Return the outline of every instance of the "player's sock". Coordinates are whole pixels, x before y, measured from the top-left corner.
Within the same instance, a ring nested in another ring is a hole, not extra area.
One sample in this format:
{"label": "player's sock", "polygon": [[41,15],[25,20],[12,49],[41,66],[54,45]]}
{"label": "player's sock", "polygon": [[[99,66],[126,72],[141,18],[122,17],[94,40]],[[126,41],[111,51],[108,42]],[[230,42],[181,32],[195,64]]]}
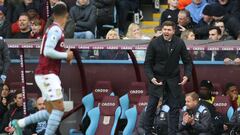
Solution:
{"label": "player's sock", "polygon": [[45,135],[54,135],[59,125],[61,120],[64,113],[64,112],[57,110],[52,110],[52,112],[49,117],[45,133]]}
{"label": "player's sock", "polygon": [[18,123],[19,127],[23,128],[24,127],[31,124],[43,121],[47,121],[49,117],[49,112],[48,114],[47,110],[42,110],[37,112],[33,114],[32,114],[25,118],[18,120]]}

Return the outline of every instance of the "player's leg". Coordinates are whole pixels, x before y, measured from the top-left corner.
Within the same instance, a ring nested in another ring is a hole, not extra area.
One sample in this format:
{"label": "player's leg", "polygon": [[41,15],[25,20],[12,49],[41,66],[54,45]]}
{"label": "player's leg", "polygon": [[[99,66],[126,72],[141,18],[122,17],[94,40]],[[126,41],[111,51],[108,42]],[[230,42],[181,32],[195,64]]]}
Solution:
{"label": "player's leg", "polygon": [[52,74],[49,76],[50,86],[51,89],[48,90],[48,97],[49,97],[46,103],[48,112],[51,112],[48,120],[46,129],[45,134],[46,135],[54,135],[61,121],[62,117],[64,114],[63,96],[62,91],[61,84],[60,80],[58,76],[54,74]]}

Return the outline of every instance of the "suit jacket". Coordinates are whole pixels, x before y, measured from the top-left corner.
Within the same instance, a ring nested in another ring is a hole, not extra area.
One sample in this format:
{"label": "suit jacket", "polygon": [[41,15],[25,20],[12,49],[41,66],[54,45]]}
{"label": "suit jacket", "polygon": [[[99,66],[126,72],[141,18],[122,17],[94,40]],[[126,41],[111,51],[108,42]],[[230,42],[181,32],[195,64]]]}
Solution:
{"label": "suit jacket", "polygon": [[[181,81],[180,78],[180,73],[179,62],[180,58],[182,59],[184,66],[184,75],[190,78],[192,71],[192,60],[186,48],[184,41],[179,38],[175,36],[174,35],[172,39],[173,40],[169,41],[164,40],[163,36],[159,36],[151,41],[147,49],[145,60],[144,64],[145,72],[149,81],[149,89],[148,91],[150,95],[161,97],[163,94],[164,87],[166,87],[167,86],[170,91],[173,95],[174,97],[178,97],[182,95],[182,93],[179,85],[177,84]],[[163,81],[165,85],[161,86],[157,86],[151,83],[151,79],[154,77],[159,81]]]}

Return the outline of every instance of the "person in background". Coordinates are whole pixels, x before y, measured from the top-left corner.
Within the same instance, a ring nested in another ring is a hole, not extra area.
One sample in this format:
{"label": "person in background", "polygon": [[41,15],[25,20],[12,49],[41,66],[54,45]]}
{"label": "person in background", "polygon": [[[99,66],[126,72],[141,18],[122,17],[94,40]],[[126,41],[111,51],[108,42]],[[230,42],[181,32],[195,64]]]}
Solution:
{"label": "person in background", "polygon": [[[146,36],[143,35],[141,31],[141,29],[139,25],[134,23],[131,23],[128,28],[128,30],[125,38],[122,39],[128,39],[132,40],[130,39],[146,40],[150,40],[150,38]],[[145,52],[147,51],[143,50],[134,50],[133,52],[138,62],[139,61],[144,61],[146,53]]]}
{"label": "person in background", "polygon": [[178,0],[168,0],[168,2],[169,8],[162,12],[161,18],[160,20],[160,24],[161,24],[165,21],[174,21],[172,22],[177,23],[178,18],[177,18],[179,11],[178,7],[177,9],[178,4]]}
{"label": "person in background", "polygon": [[8,38],[12,35],[11,34],[10,24],[6,18],[6,8],[4,6],[0,6],[0,36],[4,38]]}
{"label": "person in background", "polygon": [[10,54],[7,43],[3,40],[4,39],[0,37],[0,55],[1,53],[0,58],[0,87],[2,87],[5,82],[7,78],[7,75],[10,64]]}
{"label": "person in background", "polygon": [[181,35],[181,39],[186,40],[195,40],[195,35],[193,31],[194,30],[186,30],[182,32]]}
{"label": "person in background", "polygon": [[207,1],[205,0],[192,0],[192,3],[185,8],[187,10],[190,12],[190,15],[194,23],[198,24],[199,22],[202,18],[202,12],[206,5],[207,5]]}

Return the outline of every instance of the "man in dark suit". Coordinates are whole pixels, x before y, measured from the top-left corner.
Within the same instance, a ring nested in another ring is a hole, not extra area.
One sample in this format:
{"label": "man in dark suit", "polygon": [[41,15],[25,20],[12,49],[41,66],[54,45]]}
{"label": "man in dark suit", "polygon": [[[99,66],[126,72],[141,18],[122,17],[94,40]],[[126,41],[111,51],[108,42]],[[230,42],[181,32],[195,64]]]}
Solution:
{"label": "man in dark suit", "polygon": [[[152,135],[151,131],[153,123],[154,116],[159,98],[163,98],[163,104],[167,104],[170,107],[168,125],[168,135],[176,135],[179,115],[179,109],[183,106],[184,102],[184,97],[181,90],[181,85],[184,85],[191,76],[192,66],[192,61],[184,43],[180,38],[174,36],[175,30],[176,25],[171,21],[167,21],[162,24],[162,29],[163,35],[156,38],[151,41],[147,49],[145,61],[145,72],[149,81],[149,85],[148,89],[149,95],[149,100],[148,105],[146,111],[146,123],[145,125],[146,135]],[[179,61],[181,57],[184,65],[184,75],[181,81],[180,74]]]}

